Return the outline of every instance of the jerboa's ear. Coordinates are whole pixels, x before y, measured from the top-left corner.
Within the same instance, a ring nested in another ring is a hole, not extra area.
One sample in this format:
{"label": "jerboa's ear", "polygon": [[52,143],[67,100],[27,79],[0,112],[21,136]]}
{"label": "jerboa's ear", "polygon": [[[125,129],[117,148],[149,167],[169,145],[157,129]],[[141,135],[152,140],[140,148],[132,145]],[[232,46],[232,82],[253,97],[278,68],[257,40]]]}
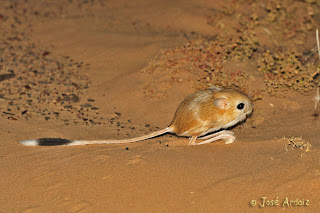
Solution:
{"label": "jerboa's ear", "polygon": [[221,91],[222,89],[216,86],[212,86],[207,89],[209,89],[215,91]]}
{"label": "jerboa's ear", "polygon": [[220,99],[216,99],[214,102],[214,104],[217,108],[222,109],[229,109],[231,105],[229,100],[225,98],[218,98]]}

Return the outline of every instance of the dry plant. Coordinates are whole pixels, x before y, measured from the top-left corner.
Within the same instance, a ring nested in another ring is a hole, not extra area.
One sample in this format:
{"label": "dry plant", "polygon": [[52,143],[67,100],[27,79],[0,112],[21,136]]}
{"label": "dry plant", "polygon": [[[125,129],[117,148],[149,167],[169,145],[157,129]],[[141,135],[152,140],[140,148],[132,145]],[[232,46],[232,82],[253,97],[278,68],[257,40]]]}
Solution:
{"label": "dry plant", "polygon": [[316,94],[314,98],[315,104],[315,111],[317,108],[317,106],[320,99],[319,91],[319,87],[317,87]]}
{"label": "dry plant", "polygon": [[301,93],[307,93],[313,90],[314,86],[314,79],[319,75],[320,71],[318,67],[310,63],[304,64],[300,59],[300,54],[295,51],[280,51],[272,53],[268,50],[258,58],[258,70],[264,73],[264,79],[266,86],[267,91],[272,95],[275,95],[281,92],[289,90],[293,90],[297,91]]}
{"label": "dry plant", "polygon": [[301,154],[301,156],[305,155],[305,153],[310,151],[311,147],[312,147],[310,143],[302,139],[302,137],[294,137],[288,138],[284,137],[278,140],[280,141],[285,139],[288,143],[285,146],[285,151],[288,152],[297,149],[304,150],[304,153]]}
{"label": "dry plant", "polygon": [[[315,106],[315,111],[317,110],[317,106],[319,102],[320,98],[319,91],[319,84],[317,84],[317,88],[315,98],[314,96]],[[317,46],[319,58],[320,60],[320,50],[319,39],[318,30],[317,28],[316,33]],[[317,114],[316,112],[315,115]]]}
{"label": "dry plant", "polygon": [[319,42],[318,29],[316,31],[316,35],[317,45],[319,58],[320,60],[320,51]]}

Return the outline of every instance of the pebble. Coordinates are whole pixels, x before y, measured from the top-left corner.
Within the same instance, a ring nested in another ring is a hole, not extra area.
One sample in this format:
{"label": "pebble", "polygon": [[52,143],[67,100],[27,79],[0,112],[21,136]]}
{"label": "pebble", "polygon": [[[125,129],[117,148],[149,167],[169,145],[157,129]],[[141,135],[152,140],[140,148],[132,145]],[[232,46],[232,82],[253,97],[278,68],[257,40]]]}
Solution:
{"label": "pebble", "polygon": [[79,105],[84,108],[91,107],[92,107],[92,105],[88,103],[84,103],[86,104]]}
{"label": "pebble", "polygon": [[74,94],[66,95],[67,94],[62,94],[63,98],[62,100],[64,101],[73,102],[79,102],[79,100],[80,100],[78,96]]}

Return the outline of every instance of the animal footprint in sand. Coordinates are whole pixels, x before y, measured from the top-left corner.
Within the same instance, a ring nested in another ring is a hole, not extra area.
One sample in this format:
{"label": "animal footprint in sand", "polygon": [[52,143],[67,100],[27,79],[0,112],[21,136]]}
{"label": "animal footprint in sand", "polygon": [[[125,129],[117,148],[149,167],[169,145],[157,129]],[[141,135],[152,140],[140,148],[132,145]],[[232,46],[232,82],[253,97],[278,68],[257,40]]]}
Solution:
{"label": "animal footprint in sand", "polygon": [[108,160],[108,159],[112,158],[111,157],[107,155],[99,155],[95,157],[94,158],[94,163],[97,164],[101,164],[99,165],[106,164]]}
{"label": "animal footprint in sand", "polygon": [[132,158],[134,159],[129,160],[126,164],[127,165],[139,164],[142,160],[141,157],[142,159],[142,155],[136,155]]}
{"label": "animal footprint in sand", "polygon": [[63,203],[60,205],[63,206],[65,210],[66,208],[66,212],[92,212],[92,204],[91,204],[88,202],[81,200],[78,201],[67,198],[65,198]]}

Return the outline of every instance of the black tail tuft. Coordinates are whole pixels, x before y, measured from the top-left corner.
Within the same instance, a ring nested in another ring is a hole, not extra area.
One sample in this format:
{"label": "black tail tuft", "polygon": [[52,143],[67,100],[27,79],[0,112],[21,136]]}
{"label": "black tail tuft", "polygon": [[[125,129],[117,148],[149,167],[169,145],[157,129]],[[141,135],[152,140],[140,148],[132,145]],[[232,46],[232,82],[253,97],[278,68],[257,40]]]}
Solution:
{"label": "black tail tuft", "polygon": [[40,138],[42,139],[38,139],[38,146],[52,146],[67,145],[73,142],[72,141],[72,140],[57,138]]}

